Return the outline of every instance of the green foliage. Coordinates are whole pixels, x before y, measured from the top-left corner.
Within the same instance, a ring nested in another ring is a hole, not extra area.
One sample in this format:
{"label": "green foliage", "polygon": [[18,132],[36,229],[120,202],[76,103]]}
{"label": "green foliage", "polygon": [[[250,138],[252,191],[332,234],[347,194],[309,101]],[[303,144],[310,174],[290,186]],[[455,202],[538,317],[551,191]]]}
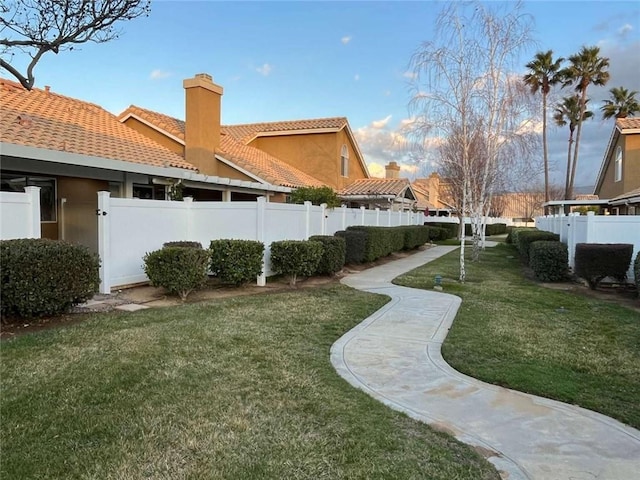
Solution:
{"label": "green foliage", "polygon": [[443,229],[447,232],[446,237],[440,238],[440,240],[444,240],[452,238],[457,238],[458,234],[459,224],[457,223],[441,222],[427,222],[426,225],[433,227],[438,227]]}
{"label": "green foliage", "polygon": [[148,253],[144,256],[144,269],[152,285],[165,288],[171,294],[178,294],[183,302],[191,292],[203,286],[207,279],[207,271],[209,260],[209,251],[201,249],[178,247],[167,247],[156,251]]}
{"label": "green foliage", "polygon": [[487,224],[485,234],[488,236],[501,235],[507,233],[507,225],[502,223],[498,223],[494,224]]}
{"label": "green foliage", "polygon": [[596,214],[600,211],[598,206],[580,206],[575,208],[571,210],[575,213],[580,213],[580,215],[587,215],[588,212],[595,212]]}
{"label": "green foliage", "polygon": [[314,241],[279,241],[271,243],[271,267],[275,273],[289,276],[291,286],[295,285],[298,276],[312,276],[316,271],[323,252],[323,247],[322,243]]}
{"label": "green foliage", "polygon": [[429,240],[434,241],[445,240],[449,238],[449,230],[441,227],[437,227],[429,225],[424,225],[428,228],[429,236]]}
{"label": "green foliage", "polygon": [[193,248],[202,249],[202,245],[200,242],[192,241],[169,241],[171,242],[166,242],[163,244],[163,248],[175,247],[188,248]]}
{"label": "green foliage", "polygon": [[218,277],[223,283],[228,283],[238,286],[254,280],[262,273],[263,258],[264,250],[264,244],[258,241],[225,239],[220,240],[213,240],[210,244],[210,269],[214,276]]}
{"label": "green foliage", "polygon": [[549,232],[532,229],[533,230],[518,231],[516,236],[517,240],[516,246],[523,260],[527,263],[529,262],[529,247],[531,243],[538,241],[559,241],[559,235]]}
{"label": "green foliage", "polygon": [[334,235],[345,239],[346,246],[345,259],[345,264],[360,264],[364,262],[367,233],[363,231],[355,230],[337,231]]}
{"label": "green foliage", "polygon": [[633,253],[633,244],[598,244],[576,243],[575,260],[575,272],[577,276],[586,280],[591,289],[595,290],[600,282],[606,277],[611,277],[622,282],[626,280],[626,274],[630,265]]}
{"label": "green foliage", "polygon": [[2,281],[0,287],[1,311],[2,317],[33,317],[59,314],[68,311],[72,306],[90,299],[97,292],[99,285],[99,258],[85,247],[64,242],[45,239],[17,239],[0,241],[0,260]]}
{"label": "green foliage", "polygon": [[292,203],[298,204],[302,204],[306,201],[310,201],[314,205],[326,204],[328,208],[340,207],[341,203],[337,196],[336,192],[328,186],[322,187],[301,187],[292,192],[290,197]]}
{"label": "green foliage", "polygon": [[[431,228],[427,226],[419,225],[415,225],[411,226],[404,226],[404,250],[412,250],[430,241],[431,237]],[[434,232],[439,234],[442,232]]]}
{"label": "green foliage", "polygon": [[525,231],[529,231],[538,230],[534,227],[508,227],[507,230],[508,236],[507,234],[506,243],[511,244],[518,245],[518,236],[520,232]]}
{"label": "green foliage", "polygon": [[345,266],[346,246],[346,241],[343,237],[329,236],[319,236],[311,236],[308,240],[320,242],[323,246],[323,252],[316,271],[317,274],[323,274],[332,275],[341,270]]}
{"label": "green foliage", "polygon": [[346,230],[357,230],[365,232],[366,236],[364,255],[363,261],[368,262],[372,262],[380,258],[387,256],[392,253],[404,249],[404,227],[384,227],[362,226],[351,226]]}
{"label": "green foliage", "polygon": [[538,279],[547,282],[560,281],[566,278],[568,271],[568,249],[566,245],[559,241],[546,241],[536,241],[530,244],[529,248],[530,266]]}

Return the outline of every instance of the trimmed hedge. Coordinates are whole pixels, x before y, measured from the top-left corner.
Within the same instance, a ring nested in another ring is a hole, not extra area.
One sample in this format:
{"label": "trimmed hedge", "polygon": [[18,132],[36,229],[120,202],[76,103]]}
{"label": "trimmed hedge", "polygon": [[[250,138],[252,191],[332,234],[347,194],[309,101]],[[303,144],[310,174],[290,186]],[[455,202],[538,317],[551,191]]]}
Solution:
{"label": "trimmed hedge", "polygon": [[342,237],[317,235],[309,237],[309,241],[315,241],[320,242],[323,246],[323,252],[316,271],[317,274],[326,275],[332,275],[340,271],[345,266],[346,246],[346,240]]}
{"label": "trimmed hedge", "polygon": [[165,288],[171,294],[178,294],[183,302],[191,292],[203,286],[207,279],[207,272],[209,261],[209,252],[203,249],[179,247],[168,247],[145,254],[144,259],[144,269],[153,286]]}
{"label": "trimmed hedge", "polygon": [[529,263],[536,277],[540,280],[550,282],[563,280],[567,276],[569,268],[568,263],[568,249],[566,245],[559,241],[553,241],[544,240],[531,243],[529,247]]}
{"label": "trimmed hedge", "polygon": [[502,235],[506,233],[507,233],[507,225],[502,223],[498,223],[496,224],[487,224],[485,233],[487,236]]}
{"label": "trimmed hedge", "polygon": [[344,231],[339,231],[335,233],[335,237],[340,237],[345,239],[346,246],[345,259],[345,264],[359,264],[364,262],[365,249],[367,236],[366,232],[357,230],[346,230]]}
{"label": "trimmed hedge", "polygon": [[166,242],[163,244],[163,248],[177,247],[186,248],[194,248],[201,249],[203,248],[201,243],[200,242],[192,241],[169,241],[171,242]]}
{"label": "trimmed hedge", "polygon": [[519,231],[517,235],[517,241],[516,246],[521,256],[525,262],[529,263],[529,248],[532,243],[538,241],[559,241],[560,238],[558,234],[534,229],[535,230],[523,231]]}
{"label": "trimmed hedge", "polygon": [[424,224],[433,227],[437,227],[446,230],[446,237],[440,238],[440,240],[444,240],[452,238],[457,238],[458,234],[459,224],[457,223],[441,222],[427,222]]}
{"label": "trimmed hedge", "polygon": [[595,290],[600,282],[606,277],[612,277],[621,282],[625,281],[627,272],[630,265],[633,253],[633,244],[598,244],[576,243],[575,260],[575,272],[577,276],[586,280],[591,289]]}
{"label": "trimmed hedge", "polygon": [[449,236],[449,231],[444,228],[429,225],[425,227],[428,228],[429,236],[429,240],[431,241],[446,240]]}
{"label": "trimmed hedge", "polygon": [[508,227],[507,232],[508,234],[505,241],[509,244],[513,244],[517,246],[518,242],[517,238],[520,232],[527,231],[534,231],[538,230],[534,227]]}
{"label": "trimmed hedge", "polygon": [[397,227],[396,228],[404,228],[404,243],[403,250],[412,250],[421,246],[425,244],[430,241],[431,229],[430,227],[421,225],[411,225],[413,226]]}
{"label": "trimmed hedge", "polygon": [[210,242],[210,262],[209,267],[213,275],[220,279],[221,282],[231,284],[238,286],[255,280],[262,272],[264,249],[264,244],[258,241],[227,239],[215,240]]}
{"label": "trimmed hedge", "polygon": [[271,244],[271,267],[275,273],[289,275],[290,285],[295,285],[298,276],[309,276],[313,275],[318,267],[323,251],[323,244],[316,241],[278,241]]}
{"label": "trimmed hedge", "polygon": [[72,306],[88,300],[99,290],[99,257],[83,246],[70,244],[65,242],[45,239],[15,239],[0,241],[1,284],[0,289],[1,306],[0,313],[9,320],[16,317],[33,317],[59,314],[68,311]]}
{"label": "trimmed hedge", "polygon": [[346,231],[357,230],[365,232],[366,236],[364,255],[364,262],[372,262],[378,259],[389,255],[394,252],[401,251],[404,247],[404,227],[384,227],[362,226],[349,226]]}

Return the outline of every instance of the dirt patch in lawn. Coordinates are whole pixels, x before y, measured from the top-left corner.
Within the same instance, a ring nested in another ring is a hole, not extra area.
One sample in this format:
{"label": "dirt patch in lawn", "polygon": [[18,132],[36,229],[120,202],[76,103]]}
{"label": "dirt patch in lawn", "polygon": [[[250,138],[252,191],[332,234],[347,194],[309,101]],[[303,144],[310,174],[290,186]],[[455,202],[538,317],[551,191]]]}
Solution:
{"label": "dirt patch in lawn", "polygon": [[[73,308],[69,313],[62,315],[32,319],[28,319],[1,325],[0,336],[2,340],[23,334],[64,326],[72,325],[85,321],[91,313],[112,311],[123,305],[137,305],[155,308],[173,306],[182,304],[179,298],[170,295],[162,288],[153,287],[149,285],[140,285],[115,291],[109,295],[98,294],[91,300],[82,305]],[[250,284],[239,287],[234,287],[220,284],[214,277],[210,279],[206,287],[190,294],[186,302],[188,304],[224,298],[251,295],[263,295],[308,288],[315,288],[338,282],[345,276],[407,257],[416,253],[430,248],[430,246],[424,246],[415,251],[395,253],[371,263],[356,265],[348,265],[340,272],[333,276],[317,276],[298,279],[296,286],[290,286],[286,277],[270,277],[265,288]]]}

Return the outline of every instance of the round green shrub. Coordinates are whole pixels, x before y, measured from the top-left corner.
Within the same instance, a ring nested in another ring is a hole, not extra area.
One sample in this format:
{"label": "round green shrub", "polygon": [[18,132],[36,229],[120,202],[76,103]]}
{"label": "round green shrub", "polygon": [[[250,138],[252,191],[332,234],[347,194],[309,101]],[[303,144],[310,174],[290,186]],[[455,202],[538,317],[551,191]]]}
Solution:
{"label": "round green shrub", "polygon": [[568,249],[566,245],[559,241],[534,241],[529,247],[530,266],[538,280],[549,282],[560,281],[566,278],[568,273]]}
{"label": "round green shrub", "polygon": [[0,286],[1,310],[2,317],[9,321],[13,318],[34,317],[64,313],[73,306],[89,299],[97,292],[100,283],[99,272],[99,257],[85,247],[61,241],[45,239],[16,239],[0,241],[0,260],[2,281]]}
{"label": "round green shrub", "polygon": [[222,282],[238,286],[256,280],[256,277],[262,274],[264,248],[264,244],[259,241],[226,239],[214,240],[210,242],[210,269],[214,276],[218,277]]}
{"label": "round green shrub", "polygon": [[577,276],[586,280],[591,289],[595,290],[600,282],[606,277],[612,277],[622,282],[626,279],[626,275],[630,265],[634,248],[632,244],[615,244],[577,243],[575,253],[575,272]]}
{"label": "round green shrub", "polygon": [[529,247],[533,242],[540,241],[559,241],[559,235],[554,233],[535,229],[527,230],[518,231],[517,234],[515,244],[523,260],[527,263],[529,262]]}
{"label": "round green shrub", "polygon": [[346,248],[346,242],[343,237],[329,236],[319,236],[311,236],[308,240],[320,242],[323,246],[323,252],[316,270],[316,273],[322,275],[332,275],[342,270],[345,264]]}
{"label": "round green shrub", "polygon": [[320,242],[312,241],[279,241],[271,243],[271,266],[274,272],[278,274],[283,274],[289,277],[291,285],[295,285],[298,276],[310,276],[314,274],[320,261],[323,251],[323,246]]}
{"label": "round green shrub", "polygon": [[335,236],[344,238],[346,243],[345,264],[360,264],[364,262],[365,252],[367,233],[363,231],[355,230],[336,231]]}
{"label": "round green shrub", "polygon": [[201,249],[178,247],[167,247],[156,251],[148,253],[144,256],[144,270],[152,285],[165,288],[171,294],[178,294],[183,302],[191,292],[203,286],[207,279],[207,272],[209,261],[209,251]]}

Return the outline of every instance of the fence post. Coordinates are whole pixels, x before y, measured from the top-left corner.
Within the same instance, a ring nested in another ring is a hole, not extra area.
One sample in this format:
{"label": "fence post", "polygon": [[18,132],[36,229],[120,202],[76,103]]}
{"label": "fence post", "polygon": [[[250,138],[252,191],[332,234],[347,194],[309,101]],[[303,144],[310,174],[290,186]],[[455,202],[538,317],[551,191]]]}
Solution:
{"label": "fence post", "polygon": [[575,224],[576,224],[574,215],[570,213],[566,218],[567,226],[567,239],[569,267],[574,268],[575,264],[574,258],[575,256]]}
{"label": "fence post", "polygon": [[311,211],[311,207],[312,203],[310,201],[306,201],[304,202],[305,210],[305,232],[303,240],[308,240],[310,233]]}
{"label": "fence post", "polygon": [[587,225],[586,226],[586,238],[585,243],[594,243],[595,231],[595,212],[588,210],[586,218]]}
{"label": "fence post", "polygon": [[380,221],[379,223],[380,215],[380,208],[378,207],[375,208],[376,214],[376,226],[380,226]]}
{"label": "fence post", "polygon": [[365,225],[365,207],[363,206],[360,207],[361,213],[361,225]]}
{"label": "fence post", "polygon": [[343,204],[341,207],[342,209],[342,230],[345,230],[346,228],[346,222],[347,206]]}
{"label": "fence post", "polygon": [[400,210],[398,210],[398,225],[402,225],[402,211]]}
{"label": "fence post", "polygon": [[41,238],[40,204],[40,187],[34,186],[23,187],[25,192],[29,197],[30,206],[29,213],[29,233],[28,238]]}
{"label": "fence post", "polygon": [[111,286],[110,269],[110,221],[111,217],[110,202],[110,191],[97,191],[98,199],[98,252],[100,259],[99,275],[100,277],[100,285],[99,290],[101,294],[111,294],[110,284]]}
{"label": "fence post", "polygon": [[391,207],[387,210],[388,214],[388,226],[391,227],[392,223],[392,211]]}
{"label": "fence post", "polygon": [[325,203],[320,204],[321,210],[321,235],[326,235],[327,217],[326,211],[327,209],[327,204]]}
{"label": "fence post", "polygon": [[193,197],[184,197],[183,200],[184,205],[186,208],[187,221],[186,224],[186,234],[184,238],[188,240],[193,240],[191,237],[193,217],[193,213],[191,209],[193,202]]}
{"label": "fence post", "polygon": [[[265,224],[266,202],[266,198],[263,196],[257,198],[256,207],[256,240],[264,244],[265,242]],[[257,278],[257,286],[266,286],[266,262],[268,253],[266,244],[264,248],[262,264],[262,273]]]}

